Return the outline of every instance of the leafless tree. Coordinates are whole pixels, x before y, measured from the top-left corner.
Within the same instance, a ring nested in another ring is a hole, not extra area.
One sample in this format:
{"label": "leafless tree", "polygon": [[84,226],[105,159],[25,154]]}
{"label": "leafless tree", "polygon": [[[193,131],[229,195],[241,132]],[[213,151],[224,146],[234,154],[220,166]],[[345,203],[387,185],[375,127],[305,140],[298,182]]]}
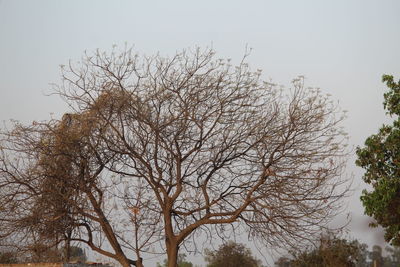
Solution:
{"label": "leafless tree", "polygon": [[[158,56],[141,57],[127,49],[120,52],[87,54],[78,65],[62,66],[63,81],[55,90],[71,106],[71,112],[58,121],[44,122],[29,126],[16,125],[13,130],[3,133],[1,165],[1,185],[7,209],[5,220],[19,222],[23,219],[37,217],[37,223],[53,223],[56,231],[67,233],[65,240],[83,242],[99,253],[117,260],[124,266],[142,266],[141,256],[157,243],[165,249],[170,267],[176,266],[179,247],[195,245],[195,237],[202,235],[209,238],[223,237],[233,231],[247,231],[248,235],[266,245],[279,246],[286,245],[295,246],[307,241],[320,232],[341,207],[341,200],[348,191],[348,179],[342,177],[346,154],[346,138],[340,126],[343,117],[339,108],[317,89],[305,88],[303,78],[294,79],[291,90],[283,90],[277,86],[261,80],[261,71],[252,72],[244,60],[232,67],[229,60],[216,59],[213,50],[184,51],[170,58]],[[133,251],[137,260],[130,260],[129,250]],[[32,215],[33,206],[40,210]],[[41,202],[55,204],[50,208]]]}

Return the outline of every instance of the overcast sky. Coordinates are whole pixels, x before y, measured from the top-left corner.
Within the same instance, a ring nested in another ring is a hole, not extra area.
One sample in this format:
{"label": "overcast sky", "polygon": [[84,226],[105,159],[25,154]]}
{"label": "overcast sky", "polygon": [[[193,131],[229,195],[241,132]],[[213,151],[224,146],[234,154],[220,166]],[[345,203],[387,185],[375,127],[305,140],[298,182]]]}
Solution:
{"label": "overcast sky", "polygon": [[[248,61],[254,69],[262,69],[265,78],[290,87],[290,81],[298,75],[306,76],[306,85],[318,87],[340,102],[341,107],[349,111],[345,126],[350,136],[351,145],[361,145],[366,137],[375,132],[386,119],[382,106],[384,87],[380,80],[383,73],[392,74],[399,78],[400,74],[400,0],[298,0],[254,1],[212,0],[192,1],[188,0],[130,1],[71,0],[65,1],[0,0],[0,120],[16,119],[25,122],[48,119],[51,113],[58,118],[68,109],[57,96],[45,96],[52,92],[50,83],[60,83],[59,65],[68,63],[68,60],[79,60],[85,50],[92,53],[95,49],[108,50],[115,44],[121,47],[134,45],[138,53],[169,55],[184,48],[213,46],[219,57],[239,59],[243,56],[246,46],[253,49]],[[353,221],[349,226],[353,236],[370,244],[383,241],[373,230],[368,230],[359,200],[360,190],[366,186],[361,182],[362,170],[355,167],[353,157],[348,164],[348,173],[353,173],[357,190],[349,202],[349,210],[352,214]]]}

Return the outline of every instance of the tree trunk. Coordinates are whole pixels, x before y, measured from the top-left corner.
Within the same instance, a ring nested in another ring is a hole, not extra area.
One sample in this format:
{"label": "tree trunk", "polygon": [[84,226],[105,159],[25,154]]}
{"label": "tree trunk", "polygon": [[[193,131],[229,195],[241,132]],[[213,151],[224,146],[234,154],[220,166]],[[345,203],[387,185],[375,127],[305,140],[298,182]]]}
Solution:
{"label": "tree trunk", "polygon": [[131,267],[131,265],[129,261],[126,257],[122,257],[124,258],[121,258],[118,260],[120,264],[124,267]]}
{"label": "tree trunk", "polygon": [[143,267],[142,259],[140,258],[139,257],[136,261],[136,267]]}
{"label": "tree trunk", "polygon": [[143,267],[142,258],[139,258],[134,262],[126,257],[124,256],[120,256],[122,257],[117,258],[117,261],[124,267],[129,267],[134,266],[139,267]]}
{"label": "tree trunk", "polygon": [[66,241],[65,250],[65,262],[68,262],[66,263],[70,262],[71,255],[70,246],[70,240],[68,240]]}
{"label": "tree trunk", "polygon": [[65,253],[64,257],[65,255],[65,260],[67,263],[70,262],[71,254],[71,239],[72,233],[73,232],[69,231],[68,230],[67,237],[65,245]]}
{"label": "tree trunk", "polygon": [[177,241],[172,241],[168,240],[166,241],[167,249],[167,253],[168,267],[177,267],[178,251],[178,246],[176,242]]}
{"label": "tree trunk", "polygon": [[163,208],[164,217],[165,229],[165,244],[166,244],[168,267],[177,267],[178,245],[178,243],[174,234],[172,223],[171,213],[172,207],[172,203],[171,199],[167,197],[165,201],[165,205]]}

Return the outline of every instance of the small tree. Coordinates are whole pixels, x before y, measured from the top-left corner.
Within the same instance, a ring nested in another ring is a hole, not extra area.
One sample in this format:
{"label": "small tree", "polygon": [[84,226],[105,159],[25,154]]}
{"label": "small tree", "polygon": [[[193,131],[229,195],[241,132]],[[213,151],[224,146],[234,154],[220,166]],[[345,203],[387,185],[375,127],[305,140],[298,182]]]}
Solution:
{"label": "small tree", "polygon": [[361,198],[366,214],[373,217],[377,222],[370,225],[374,227],[381,225],[385,230],[385,240],[395,245],[400,245],[400,212],[399,208],[400,204],[400,138],[400,81],[396,83],[393,79],[394,76],[384,75],[382,79],[390,90],[384,94],[384,107],[389,115],[394,117],[395,119],[392,125],[383,125],[378,133],[367,138],[365,142],[365,147],[359,147],[356,152],[358,157],[356,164],[366,170],[363,178],[365,182],[373,186],[373,191],[369,192],[366,190],[363,191]]}
{"label": "small tree", "polygon": [[231,241],[222,245],[215,251],[205,250],[205,260],[208,264],[207,263],[207,267],[240,267],[244,266],[249,267],[260,267],[262,262],[254,258],[250,250],[243,245]]}
{"label": "small tree", "polygon": [[354,267],[358,266],[363,267],[367,266],[367,246],[364,244],[360,244],[357,240],[351,241],[344,239],[337,238],[329,235],[327,236],[323,236],[320,241],[317,248],[293,253],[294,258],[291,262],[290,267],[317,267],[321,266],[330,267],[335,267],[339,266],[344,267]]}
{"label": "small tree", "polygon": [[305,88],[303,78],[294,79],[292,88],[285,93],[275,85],[260,80],[261,71],[252,72],[244,61],[234,68],[225,60],[214,59],[214,52],[210,50],[177,53],[173,58],[151,57],[140,57],[128,49],[119,54],[98,53],[85,57],[80,65],[69,64],[68,68],[63,67],[63,83],[55,89],[73,110],[61,119],[24,126],[17,123],[12,130],[4,132],[0,148],[0,199],[4,200],[4,218],[12,234],[18,226],[24,234],[15,236],[35,241],[47,233],[41,230],[49,227],[49,244],[82,242],[95,251],[118,261],[124,266],[142,266],[141,255],[151,252],[152,247],[161,243],[167,254],[169,267],[176,267],[179,247],[194,245],[196,236],[203,234],[210,239],[234,231],[247,231],[250,236],[266,245],[275,244],[298,246],[310,239],[335,215],[347,191],[346,180],[341,177],[346,156],[345,137],[340,125],[343,118],[335,104],[317,90]]}

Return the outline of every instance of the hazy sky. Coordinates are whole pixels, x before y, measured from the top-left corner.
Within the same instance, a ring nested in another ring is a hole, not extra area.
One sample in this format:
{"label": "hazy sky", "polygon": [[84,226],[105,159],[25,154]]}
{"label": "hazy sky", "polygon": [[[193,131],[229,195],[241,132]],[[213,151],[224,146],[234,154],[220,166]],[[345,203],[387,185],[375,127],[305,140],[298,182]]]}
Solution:
{"label": "hazy sky", "polygon": [[[211,0],[193,1],[188,0],[150,1],[121,0],[107,1],[94,0],[64,1],[0,0],[0,120],[16,119],[25,122],[48,119],[51,113],[58,117],[66,111],[66,107],[57,96],[44,96],[52,92],[50,83],[60,83],[59,64],[67,64],[69,60],[79,60],[85,50],[91,52],[98,48],[102,50],[110,50],[113,44],[123,47],[126,41],[128,46],[133,46],[139,53],[169,55],[184,48],[212,46],[220,57],[228,57],[237,60],[243,56],[246,46],[254,48],[248,61],[254,69],[262,69],[264,77],[277,83],[289,86],[292,79],[299,75],[306,75],[306,85],[319,87],[338,101],[343,108],[349,111],[345,126],[350,136],[351,145],[361,145],[366,137],[376,132],[386,118],[382,106],[384,87],[380,80],[383,73],[400,76],[400,0],[297,0],[255,1]],[[353,157],[348,164],[348,172],[355,175],[355,185],[359,185],[353,197],[348,201],[353,220],[350,226],[354,237],[369,243],[378,242],[379,238],[366,228],[362,208],[358,200],[361,189],[365,187],[361,181],[362,170],[355,167]]]}

